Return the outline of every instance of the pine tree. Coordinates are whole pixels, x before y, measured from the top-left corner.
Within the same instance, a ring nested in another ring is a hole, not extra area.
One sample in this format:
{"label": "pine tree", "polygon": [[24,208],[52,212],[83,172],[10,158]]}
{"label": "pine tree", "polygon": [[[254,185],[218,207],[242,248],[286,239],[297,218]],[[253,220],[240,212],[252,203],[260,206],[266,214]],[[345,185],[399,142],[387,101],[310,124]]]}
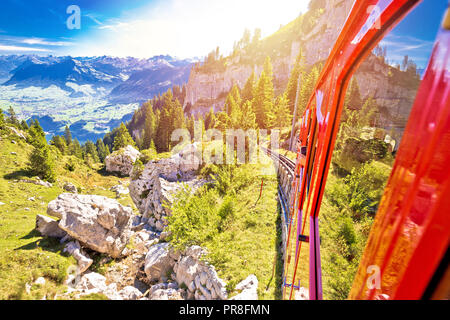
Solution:
{"label": "pine tree", "polygon": [[234,100],[238,106],[240,106],[242,102],[240,91],[239,87],[236,85],[234,85],[231,90],[231,92],[230,92]]}
{"label": "pine tree", "polygon": [[350,84],[350,87],[347,93],[345,100],[345,108],[351,110],[360,110],[362,106],[362,101],[359,86],[355,78],[353,78]]}
{"label": "pine tree", "polygon": [[185,119],[184,115],[184,111],[182,106],[178,99],[175,99],[175,100],[172,105],[171,113],[173,121],[171,131],[170,133],[177,129],[185,129],[186,127]]}
{"label": "pine tree", "polygon": [[379,107],[378,106],[375,99],[373,97],[369,97],[365,102],[363,105],[361,112],[357,112],[360,114],[359,125],[361,128],[366,127],[375,127],[376,125],[376,119]]}
{"label": "pine tree", "polygon": [[26,121],[24,120],[22,120],[20,124],[20,125],[23,130],[28,130],[29,128],[29,127]]}
{"label": "pine tree", "polygon": [[151,143],[156,133],[156,116],[151,105],[147,109],[145,117],[144,129],[143,146],[142,144],[143,149],[147,149],[150,148]]}
{"label": "pine tree", "polygon": [[11,124],[18,125],[19,123],[17,116],[15,112],[15,111],[11,105],[8,110],[9,116],[9,121]]}
{"label": "pine tree", "polygon": [[229,118],[230,118],[230,127],[235,129],[239,129],[241,125],[242,116],[242,112],[240,106],[239,107],[237,103],[234,103],[234,105],[232,109],[232,111]]}
{"label": "pine tree", "polygon": [[215,122],[215,115],[214,110],[212,107],[209,112],[205,117],[205,127],[207,130],[213,128],[214,128]]}
{"label": "pine tree", "polygon": [[72,142],[72,135],[69,127],[66,124],[65,130],[65,134],[64,134],[66,141],[66,143],[69,147]]}
{"label": "pine tree", "polygon": [[3,129],[4,127],[5,122],[3,110],[0,107],[0,129]]}
{"label": "pine tree", "polygon": [[254,111],[253,113],[253,109],[251,101],[245,101],[242,107],[241,114],[240,127],[244,130],[254,129],[257,127],[256,124],[256,117]]}
{"label": "pine tree", "polygon": [[152,140],[150,145],[150,149],[153,150],[157,151],[156,150],[156,147],[154,141]]}
{"label": "pine tree", "polygon": [[162,99],[163,103],[160,115],[155,142],[158,152],[166,152],[170,150],[170,138],[176,124],[182,125],[180,117],[184,120],[184,112],[178,100],[174,101],[174,98],[171,90],[170,89],[163,95]]}
{"label": "pine tree", "polygon": [[53,159],[51,150],[46,140],[44,131],[37,120],[35,120],[32,125],[30,129],[32,133],[32,144],[34,148],[32,152],[29,157],[29,171],[34,175],[38,176],[42,179],[46,180],[53,183],[56,179],[55,167]]}
{"label": "pine tree", "polygon": [[120,126],[117,134],[114,140],[114,145],[113,150],[115,151],[119,150],[128,146],[128,145],[135,146],[135,143],[132,138],[127,128],[123,122],[122,122]]}
{"label": "pine tree", "polygon": [[225,112],[218,112],[216,116],[215,128],[219,130],[224,131],[229,128],[231,127],[231,120],[229,115]]}
{"label": "pine tree", "polygon": [[254,99],[252,103],[256,117],[256,121],[260,129],[267,127],[268,123],[268,112],[272,109],[274,97],[273,75],[272,66],[270,61],[270,57],[267,57],[264,64],[264,68],[258,81],[257,87],[256,87]]}
{"label": "pine tree", "polygon": [[65,139],[63,137],[56,135],[52,137],[51,144],[55,146],[62,154],[66,154],[67,150],[67,147]]}
{"label": "pine tree", "polygon": [[267,125],[267,114],[272,107],[273,101],[273,90],[270,89],[271,85],[269,80],[264,71],[263,71],[258,82],[258,85],[256,90],[254,99],[252,103],[256,117],[257,124],[261,128],[265,128]]}
{"label": "pine tree", "polygon": [[88,157],[92,157],[91,158],[94,163],[96,163],[100,162],[100,160],[97,152],[97,148],[95,145],[92,141],[88,140],[85,144],[85,160],[88,160]]}
{"label": "pine tree", "polygon": [[[194,131],[195,119],[194,115],[191,115],[191,117],[187,119],[187,128],[189,132],[191,137],[194,137]],[[213,126],[215,126],[215,124],[216,120],[214,116],[214,121]]]}
{"label": "pine tree", "polygon": [[255,79],[256,77],[254,72],[252,72],[252,73],[248,79],[242,91],[242,102],[244,103],[247,101],[252,101],[254,97],[255,89]]}
{"label": "pine tree", "polygon": [[252,45],[257,45],[261,38],[262,32],[260,28],[256,28],[254,32],[254,35],[252,41]]}
{"label": "pine tree", "polygon": [[277,98],[277,102],[274,105],[273,109],[269,111],[268,115],[270,128],[276,128],[281,129],[289,125],[292,119],[292,115],[289,109],[288,100],[285,94],[284,94]]}
{"label": "pine tree", "polygon": [[302,51],[298,54],[293,70],[292,71],[288,83],[286,91],[289,107],[291,114],[293,114],[297,97],[300,96],[300,92],[297,93],[298,89],[299,79],[302,83],[303,79],[305,70],[304,61],[304,57]]}
{"label": "pine tree", "polygon": [[104,162],[106,158],[110,153],[109,149],[104,143],[102,139],[98,139],[96,143],[97,152],[99,157],[100,162]]}
{"label": "pine tree", "polygon": [[225,112],[230,116],[232,115],[233,109],[237,107],[237,104],[234,97],[233,98],[233,94],[230,92],[227,96],[224,107]]}
{"label": "pine tree", "polygon": [[165,152],[169,150],[169,131],[171,119],[170,118],[170,114],[168,110],[164,108],[161,112],[160,115],[160,119],[159,124],[157,128],[157,132],[155,140],[156,147],[158,152]]}
{"label": "pine tree", "polygon": [[80,144],[78,140],[75,138],[74,140],[73,138],[71,145],[69,146],[70,154],[75,156],[80,159],[83,159],[83,152]]}
{"label": "pine tree", "polygon": [[310,98],[313,93],[316,84],[319,76],[319,68],[315,65],[310,72],[304,79],[302,83],[298,104],[298,107],[297,114],[300,115],[303,113],[306,108]]}
{"label": "pine tree", "polygon": [[43,136],[45,141],[45,133],[41,126],[40,125],[39,121],[36,119],[32,119],[29,131],[30,135],[29,141],[32,145],[36,139],[38,142],[42,137]]}

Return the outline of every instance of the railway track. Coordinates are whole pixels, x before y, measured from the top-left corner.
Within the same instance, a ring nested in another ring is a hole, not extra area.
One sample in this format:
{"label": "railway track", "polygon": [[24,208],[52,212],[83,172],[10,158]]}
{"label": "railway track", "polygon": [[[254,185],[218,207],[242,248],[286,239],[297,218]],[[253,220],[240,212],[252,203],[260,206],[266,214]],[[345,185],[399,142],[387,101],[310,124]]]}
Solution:
{"label": "railway track", "polygon": [[281,207],[283,214],[283,223],[286,229],[288,228],[290,222],[288,216],[289,218],[291,210],[292,202],[291,203],[292,195],[292,184],[294,180],[295,174],[296,166],[295,162],[285,156],[278,153],[270,149],[262,147],[261,149],[269,156],[274,160],[277,170],[278,177],[279,181],[278,190],[278,194]]}
{"label": "railway track", "polygon": [[280,164],[288,171],[292,174],[293,178],[294,174],[296,166],[295,162],[285,156],[275,152],[270,149],[264,148],[260,148],[267,153],[272,159],[279,161]]}

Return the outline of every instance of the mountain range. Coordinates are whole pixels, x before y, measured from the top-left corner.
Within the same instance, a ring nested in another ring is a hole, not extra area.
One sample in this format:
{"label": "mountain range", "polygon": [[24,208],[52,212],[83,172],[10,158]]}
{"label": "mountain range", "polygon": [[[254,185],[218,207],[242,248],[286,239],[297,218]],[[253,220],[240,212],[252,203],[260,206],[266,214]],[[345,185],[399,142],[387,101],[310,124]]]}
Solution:
{"label": "mountain range", "polygon": [[140,59],[131,57],[123,58],[106,56],[98,57],[88,57],[20,55],[0,56],[0,108],[7,109],[11,104],[21,119],[38,118],[48,125],[43,126],[49,136],[61,133],[66,124],[73,128],[73,133],[81,142],[101,137],[121,121],[131,118],[133,111],[142,103],[174,86],[187,83],[194,60],[174,58],[165,54],[146,59]]}

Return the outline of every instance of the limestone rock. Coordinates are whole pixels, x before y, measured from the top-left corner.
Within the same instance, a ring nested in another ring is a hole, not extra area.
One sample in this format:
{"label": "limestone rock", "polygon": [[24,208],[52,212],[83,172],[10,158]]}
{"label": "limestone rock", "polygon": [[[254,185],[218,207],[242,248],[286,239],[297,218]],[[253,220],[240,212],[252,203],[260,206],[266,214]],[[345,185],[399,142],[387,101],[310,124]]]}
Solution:
{"label": "limestone rock", "polygon": [[170,215],[170,209],[163,204],[171,205],[174,196],[180,189],[183,183],[187,185],[193,192],[203,185],[206,181],[195,179],[195,173],[198,167],[198,163],[195,159],[198,146],[194,144],[189,145],[180,152],[168,159],[164,159],[147,163],[143,169],[139,168],[135,168],[131,174],[132,180],[129,187],[130,195],[143,217],[148,220],[154,218],[154,226],[159,231],[163,231],[166,224],[164,219]]}
{"label": "limestone rock", "polygon": [[114,173],[118,173],[124,176],[129,176],[133,168],[134,163],[140,156],[140,152],[131,146],[130,145],[126,147],[117,151],[106,157],[105,161],[106,167],[106,171]]}
{"label": "limestone rock", "polygon": [[35,177],[34,179],[22,179],[18,181],[24,183],[29,183],[46,187],[51,188],[53,185],[49,182],[41,180],[39,177]]}
{"label": "limestone rock", "polygon": [[194,283],[195,277],[199,273],[201,269],[197,260],[190,256],[186,256],[181,258],[177,264],[175,265],[174,270],[176,274],[176,280],[179,285],[185,284],[189,289],[189,290],[193,292],[195,288],[195,283],[193,287],[191,284]]}
{"label": "limestone rock", "polygon": [[166,276],[168,272],[172,270],[175,264],[175,260],[171,256],[169,250],[169,243],[162,243],[151,246],[146,256],[145,261],[144,270],[150,282],[154,282]]}
{"label": "limestone rock", "polygon": [[60,218],[59,227],[65,231],[72,237],[80,241],[85,246],[98,252],[109,254],[112,258],[117,258],[121,257],[131,235],[131,228],[133,212],[131,208],[122,206],[115,200],[100,196],[90,195],[66,194],[61,194],[57,199],[49,202],[47,214]]}
{"label": "limestone rock", "polygon": [[41,215],[37,215],[36,218],[36,230],[40,232],[43,236],[58,238],[62,238],[66,236],[67,234],[66,232],[59,227],[58,222],[48,217]]}
{"label": "limestone rock", "polygon": [[117,293],[118,297],[120,297],[120,300],[137,300],[141,298],[143,294],[136,288],[131,286],[127,286]]}
{"label": "limestone rock", "polygon": [[106,282],[106,278],[98,273],[90,272],[91,273],[87,273],[81,277],[80,281],[77,283],[76,288],[78,290],[86,291],[90,291],[90,293],[95,293],[93,292],[101,293],[105,291],[106,291],[107,287]]}
{"label": "limestone rock", "polygon": [[226,283],[218,277],[214,267],[200,260],[201,256],[206,252],[200,247],[196,246],[192,246],[182,255],[174,267],[175,279],[180,286],[185,285],[188,291],[188,298],[194,298],[197,300],[214,300],[218,299],[225,300],[227,299]]}
{"label": "limestone rock", "polygon": [[136,253],[144,254],[148,253],[150,247],[154,245],[159,242],[159,240],[156,233],[148,231],[149,230],[141,230],[141,231],[134,233],[133,238],[134,249]]}
{"label": "limestone rock", "polygon": [[[25,141],[26,137],[26,133],[22,130],[18,129],[17,128],[8,126],[7,128],[11,131],[14,133],[12,134],[14,134],[20,138],[24,139]],[[17,144],[17,142],[13,140],[11,141],[13,144]]]}
{"label": "limestone rock", "polygon": [[70,242],[65,246],[64,251],[67,252],[73,256],[77,261],[79,270],[78,269],[79,275],[83,273],[92,265],[93,261],[82,249],[78,241],[73,241],[71,242]]}
{"label": "limestone rock", "polygon": [[174,283],[161,283],[151,287],[149,291],[149,299],[152,300],[184,300],[184,296],[185,294],[184,290],[179,289],[177,285]]}
{"label": "limestone rock", "polygon": [[116,193],[116,198],[120,198],[122,195],[126,195],[130,193],[129,192],[128,188],[124,186],[121,184],[111,187],[110,191],[112,191]]}
{"label": "limestone rock", "polygon": [[75,193],[79,192],[78,191],[76,186],[71,183],[65,183],[63,189],[68,192]]}
{"label": "limestone rock", "polygon": [[239,294],[231,298],[230,300],[258,300],[258,296],[257,292],[258,286],[258,281],[256,276],[255,275],[251,275],[238,284],[235,288],[235,290],[240,291],[241,291]]}

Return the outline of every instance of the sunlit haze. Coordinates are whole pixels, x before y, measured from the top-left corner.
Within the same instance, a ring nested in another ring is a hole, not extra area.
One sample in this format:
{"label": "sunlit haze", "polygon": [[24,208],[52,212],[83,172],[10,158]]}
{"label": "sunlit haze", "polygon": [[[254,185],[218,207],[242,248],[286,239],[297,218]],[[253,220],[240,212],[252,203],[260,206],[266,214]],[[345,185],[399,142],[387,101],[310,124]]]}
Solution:
{"label": "sunlit haze", "polygon": [[[247,27],[252,31],[256,28],[261,28],[263,37],[269,35],[279,29],[280,25],[288,23],[307,10],[309,0],[226,0],[187,0],[114,2],[108,10],[99,10],[101,1],[86,2],[83,6],[84,1],[78,2],[82,16],[81,30],[67,30],[65,23],[68,16],[64,10],[70,3],[64,0],[55,4],[55,8],[35,8],[46,14],[52,13],[47,20],[50,24],[54,16],[54,27],[50,30],[41,30],[37,27],[28,29],[28,33],[19,31],[21,26],[13,27],[14,21],[4,21],[6,26],[0,25],[3,30],[1,40],[10,40],[0,48],[1,54],[20,53],[29,53],[81,56],[107,55],[120,56],[148,57],[161,54],[168,54],[182,58],[202,56],[219,46],[224,54],[231,50],[234,42],[240,38]],[[110,6],[104,3],[103,8]],[[16,1],[11,5],[17,5]]]}

